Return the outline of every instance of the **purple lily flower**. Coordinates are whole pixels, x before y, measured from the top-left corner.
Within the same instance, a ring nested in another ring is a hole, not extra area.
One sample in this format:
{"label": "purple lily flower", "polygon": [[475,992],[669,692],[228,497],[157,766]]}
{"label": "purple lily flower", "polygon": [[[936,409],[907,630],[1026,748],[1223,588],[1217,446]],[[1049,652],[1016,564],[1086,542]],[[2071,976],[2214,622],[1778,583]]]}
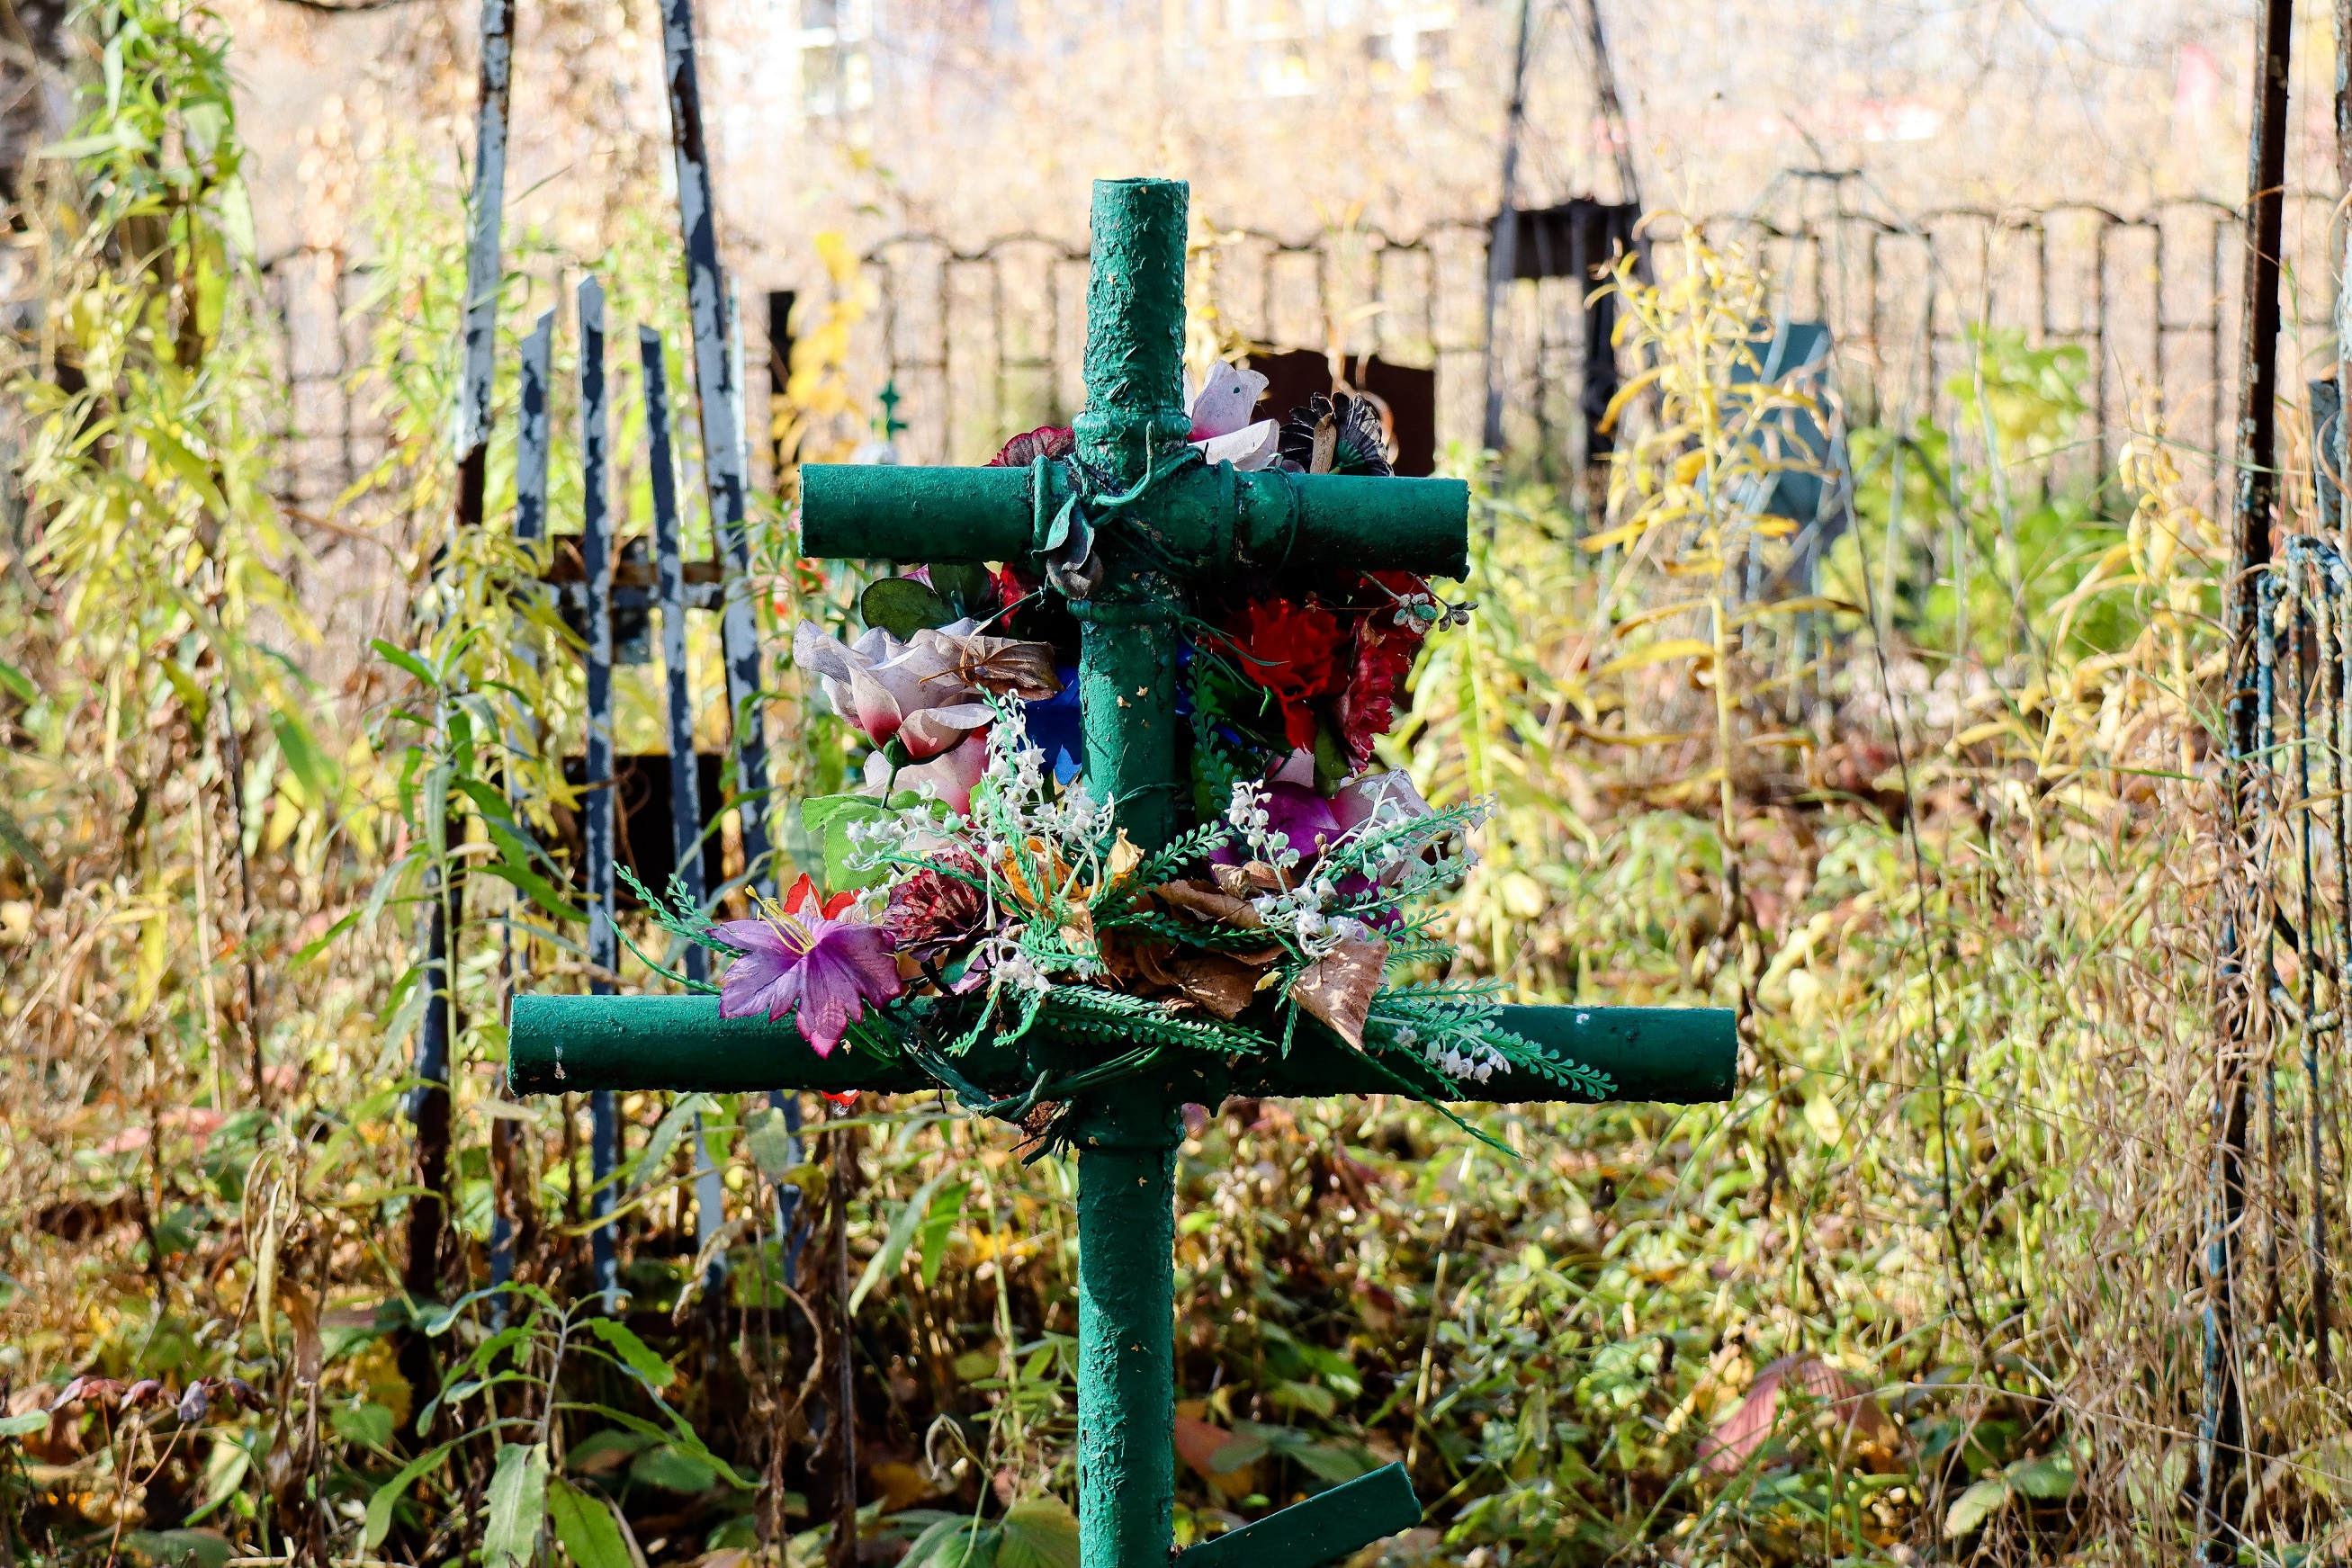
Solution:
{"label": "purple lily flower", "polygon": [[[1268,815],[1268,831],[1282,836],[1305,863],[1310,863],[1339,840],[1345,830],[1336,807],[1308,786],[1278,779],[1266,787],[1259,800]],[[1230,841],[1212,852],[1212,862],[1238,865],[1249,858],[1246,849]]]}
{"label": "purple lily flower", "polygon": [[905,990],[893,956],[894,938],[882,927],[828,917],[811,906],[794,913],[719,924],[716,930],[724,942],[744,950],[723,977],[720,1016],[737,1018],[765,1014],[772,1021],[794,1012],[799,1031],[820,1057],[830,1056],[850,1023],[863,1019],[866,1003],[893,1000]]}

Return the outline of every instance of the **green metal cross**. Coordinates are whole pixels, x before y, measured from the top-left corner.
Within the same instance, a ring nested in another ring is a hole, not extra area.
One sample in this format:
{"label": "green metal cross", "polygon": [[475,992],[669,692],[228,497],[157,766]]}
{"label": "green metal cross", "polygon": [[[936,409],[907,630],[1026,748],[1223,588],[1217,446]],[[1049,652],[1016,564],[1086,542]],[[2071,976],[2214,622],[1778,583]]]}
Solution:
{"label": "green metal cross", "polygon": [[[1241,566],[1309,559],[1321,570],[1394,569],[1457,578],[1466,570],[1467,489],[1460,481],[1238,472],[1199,465],[1176,472],[1096,538],[1101,580],[1070,606],[1080,621],[1084,783],[1146,852],[1174,837],[1182,776],[1176,684],[1186,582]],[[1082,1095],[1070,1124],[1079,1154],[1078,1510],[1082,1568],[1167,1568],[1174,1495],[1172,1322],[1175,1160],[1185,1103],[1216,1103],[1227,1093],[1292,1095],[1386,1092],[1395,1084],[1337,1039],[1302,1033],[1286,1057],[1175,1068]],[[771,1089],[912,1091],[935,1086],[912,1062],[883,1062],[845,1049],[817,1058],[788,1020],[720,1019],[715,997],[524,997],[512,1007],[509,1077],[519,1093],[631,1088],[725,1092]],[[1114,486],[1135,487],[1191,440],[1181,392],[1188,187],[1180,181],[1097,182],[1085,371],[1089,404],[1076,424],[1078,460]],[[1030,560],[1046,555],[1067,480],[1043,463],[1027,469],[808,465],[802,476],[803,547],[814,555],[914,562]],[[1525,1007],[1504,1009],[1503,1025],[1539,1047],[1611,1073],[1623,1100],[1692,1103],[1729,1097],[1737,1048],[1728,1010]],[[1187,1552],[1189,1568],[1312,1568],[1418,1521],[1421,1511],[1401,1466],[1391,1466]],[[992,1094],[1018,1094],[1061,1046],[1027,1040],[1011,1048],[980,1045],[957,1065]],[[1482,1086],[1482,1099],[1504,1103],[1568,1099],[1568,1092],[1531,1073],[1505,1071]]]}

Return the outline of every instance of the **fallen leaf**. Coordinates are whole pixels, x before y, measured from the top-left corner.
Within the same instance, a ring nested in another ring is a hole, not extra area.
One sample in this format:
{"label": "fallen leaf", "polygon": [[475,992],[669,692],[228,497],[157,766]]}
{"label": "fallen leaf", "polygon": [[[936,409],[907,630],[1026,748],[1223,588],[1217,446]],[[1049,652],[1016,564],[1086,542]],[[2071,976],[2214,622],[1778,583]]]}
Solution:
{"label": "fallen leaf", "polygon": [[872,1465],[868,1470],[869,1477],[884,1494],[886,1512],[896,1512],[911,1507],[934,1495],[935,1488],[918,1467],[900,1460],[889,1460]]}
{"label": "fallen leaf", "polygon": [[1230,1500],[1246,1496],[1255,1490],[1255,1463],[1249,1461],[1227,1470],[1216,1469],[1213,1461],[1220,1450],[1233,1444],[1234,1435],[1206,1420],[1180,1415],[1175,1420],[1175,1446],[1180,1456],[1220,1495]]}
{"label": "fallen leaf", "polygon": [[1717,1475],[1736,1474],[1772,1434],[1783,1387],[1791,1386],[1828,1405],[1848,1428],[1864,1437],[1883,1441],[1893,1436],[1894,1425],[1864,1385],[1849,1375],[1809,1354],[1775,1359],[1759,1373],[1738,1406],[1701,1445],[1699,1458],[1705,1468]]}

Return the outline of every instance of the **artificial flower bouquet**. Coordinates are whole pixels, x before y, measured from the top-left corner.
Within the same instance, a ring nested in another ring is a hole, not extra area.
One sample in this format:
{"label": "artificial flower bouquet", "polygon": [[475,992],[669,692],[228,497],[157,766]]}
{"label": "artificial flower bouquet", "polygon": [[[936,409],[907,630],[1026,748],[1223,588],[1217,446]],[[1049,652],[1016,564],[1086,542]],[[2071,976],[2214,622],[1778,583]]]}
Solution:
{"label": "artificial flower bouquet", "polygon": [[[858,602],[864,630],[846,643],[805,622],[795,631],[794,659],[869,747],[861,791],[803,802],[803,821],[823,850],[827,894],[809,877],[751,918],[714,923],[685,900],[646,901],[664,927],[731,958],[719,990],[723,1015],[788,1018],[820,1055],[850,1045],[886,1060],[910,1059],[974,1109],[1019,1122],[1050,1148],[1060,1113],[1079,1092],[1189,1053],[1233,1069],[1292,1051],[1303,1031],[1359,1053],[1399,1091],[1434,1103],[1511,1068],[1600,1098],[1608,1078],[1544,1052],[1500,1027],[1496,987],[1401,978],[1452,956],[1433,934],[1433,896],[1459,885],[1485,802],[1430,809],[1404,772],[1377,767],[1374,743],[1392,726],[1413,658],[1432,627],[1464,613],[1405,572],[1316,574],[1311,567],[1214,585],[1185,622],[1178,713],[1189,724],[1192,828],[1148,853],[1130,842],[1085,786],[1075,688],[1078,626],[1056,588],[1013,566],[931,568],[873,583]],[[1192,402],[1202,460],[1319,472],[1389,473],[1379,421],[1362,400],[1321,397],[1281,423],[1248,420],[1265,379],[1242,368],[1219,367]],[[1068,461],[1070,433],[1049,428],[1014,438],[998,462]],[[1007,1096],[974,1082],[1005,1061],[1021,1061],[1025,1092]]]}

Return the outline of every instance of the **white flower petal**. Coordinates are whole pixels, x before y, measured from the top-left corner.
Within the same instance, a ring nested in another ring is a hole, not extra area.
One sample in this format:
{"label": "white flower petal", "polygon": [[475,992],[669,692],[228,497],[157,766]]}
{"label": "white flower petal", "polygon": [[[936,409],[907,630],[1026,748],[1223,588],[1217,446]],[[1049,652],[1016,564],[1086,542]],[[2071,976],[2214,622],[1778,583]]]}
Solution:
{"label": "white flower petal", "polygon": [[1270,467],[1279,459],[1279,426],[1276,421],[1268,420],[1251,424],[1246,428],[1195,443],[1210,465],[1229,461],[1238,472],[1254,472]]}
{"label": "white flower petal", "polygon": [[1266,375],[1242,366],[1219,364],[1211,371],[1206,382],[1192,402],[1191,410],[1194,438],[1222,437],[1242,430],[1248,423],[1255,406],[1269,383]]}

